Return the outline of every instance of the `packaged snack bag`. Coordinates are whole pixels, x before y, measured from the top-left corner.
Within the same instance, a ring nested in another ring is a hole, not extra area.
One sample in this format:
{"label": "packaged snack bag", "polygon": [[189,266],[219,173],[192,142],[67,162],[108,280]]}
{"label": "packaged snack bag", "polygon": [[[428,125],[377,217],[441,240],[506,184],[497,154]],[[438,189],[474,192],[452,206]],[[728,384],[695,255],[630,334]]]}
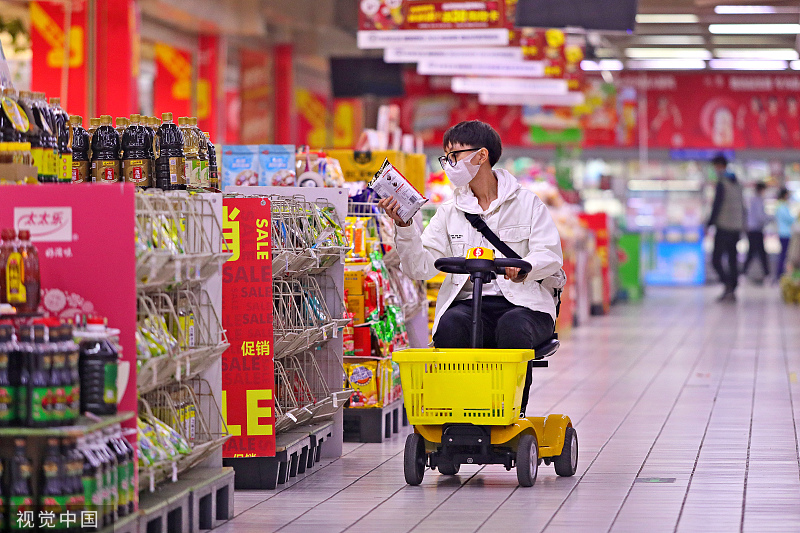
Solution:
{"label": "packaged snack bag", "polygon": [[296,158],[294,145],[258,145],[259,153],[258,159],[260,172],[258,179],[258,185],[275,186],[294,186],[296,180],[295,176]]}
{"label": "packaged snack bag", "polygon": [[368,321],[378,321],[383,314],[383,283],[381,274],[373,271],[365,274],[364,279],[364,297],[365,319]]}
{"label": "packaged snack bag", "polygon": [[355,335],[353,319],[354,317],[353,313],[347,312],[345,314],[345,318],[349,318],[350,322],[343,327],[343,338],[344,356],[346,357],[355,355]]}
{"label": "packaged snack bag", "polygon": [[355,391],[350,400],[350,407],[380,407],[378,384],[378,365],[377,361],[369,361],[361,363],[349,364],[346,365],[347,378],[350,385]]}
{"label": "packaged snack bag", "polygon": [[406,224],[428,200],[412,186],[404,176],[386,159],[380,169],[369,183],[369,187],[382,198],[392,197],[398,201],[399,207],[398,214]]}
{"label": "packaged snack bag", "polygon": [[221,186],[223,190],[227,186],[254,186],[259,185],[260,164],[259,163],[259,146],[255,145],[230,145],[222,147],[222,171]]}

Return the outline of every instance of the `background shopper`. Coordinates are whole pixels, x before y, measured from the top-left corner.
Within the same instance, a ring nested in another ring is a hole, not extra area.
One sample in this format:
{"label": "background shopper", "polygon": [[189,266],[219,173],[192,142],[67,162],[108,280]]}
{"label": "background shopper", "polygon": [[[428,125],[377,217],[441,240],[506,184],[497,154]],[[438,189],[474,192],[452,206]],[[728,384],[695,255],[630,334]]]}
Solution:
{"label": "background shopper", "polygon": [[788,190],[785,187],[780,189],[778,196],[778,203],[775,216],[778,234],[781,245],[781,250],[777,268],[776,279],[780,279],[784,272],[787,253],[789,246],[792,228],[795,221],[794,217],[791,213],[788,200],[789,196]]}
{"label": "background shopper", "polygon": [[[735,291],[738,284],[738,263],[736,246],[745,227],[746,218],[742,186],[733,173],[727,170],[728,160],[723,154],[717,154],[712,161],[718,180],[711,215],[707,226],[715,226],[716,230],[712,260],[713,266],[725,288],[724,293],[720,296],[719,301],[735,301]],[[727,260],[727,269],[723,264],[723,258]]]}
{"label": "background shopper", "polygon": [[749,244],[749,250],[742,271],[746,275],[752,260],[757,258],[761,261],[764,279],[769,276],[769,260],[764,245],[764,228],[769,220],[764,208],[764,193],[767,185],[763,182],[758,182],[755,187],[755,194],[750,200],[748,204],[747,217],[747,233]]}

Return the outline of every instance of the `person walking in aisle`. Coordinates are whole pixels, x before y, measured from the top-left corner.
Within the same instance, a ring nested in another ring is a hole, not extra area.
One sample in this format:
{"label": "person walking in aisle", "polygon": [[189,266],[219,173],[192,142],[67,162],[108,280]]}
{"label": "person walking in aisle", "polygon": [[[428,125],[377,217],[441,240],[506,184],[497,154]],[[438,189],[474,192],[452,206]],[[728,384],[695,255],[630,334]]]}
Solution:
{"label": "person walking in aisle", "polygon": [[[735,174],[727,170],[728,162],[726,157],[720,153],[715,156],[712,161],[718,180],[711,215],[707,225],[715,226],[716,230],[712,258],[712,264],[725,288],[718,301],[732,302],[736,300],[735,293],[738,283],[738,263],[736,246],[745,227],[747,217],[744,204],[743,189]],[[728,268],[723,267],[723,257],[727,258]]]}
{"label": "person walking in aisle", "polygon": [[764,278],[769,277],[769,260],[764,245],[764,228],[770,218],[765,214],[764,203],[764,193],[766,189],[766,183],[760,182],[755,185],[755,194],[749,201],[747,213],[747,233],[749,244],[749,248],[747,256],[742,269],[742,273],[746,275],[750,264],[753,259],[759,259],[762,265]]}
{"label": "person walking in aisle", "polygon": [[792,228],[795,219],[791,213],[788,202],[789,192],[785,187],[780,189],[778,196],[778,203],[775,215],[779,239],[781,244],[781,250],[779,258],[776,276],[776,281],[780,279],[784,272],[787,253],[789,246]]}

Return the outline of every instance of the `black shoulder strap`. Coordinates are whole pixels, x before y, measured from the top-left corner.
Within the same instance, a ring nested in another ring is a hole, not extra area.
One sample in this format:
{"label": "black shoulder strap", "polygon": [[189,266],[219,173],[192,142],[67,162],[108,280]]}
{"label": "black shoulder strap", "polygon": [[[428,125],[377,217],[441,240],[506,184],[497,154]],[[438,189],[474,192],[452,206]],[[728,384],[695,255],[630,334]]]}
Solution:
{"label": "black shoulder strap", "polygon": [[[465,212],[465,216],[472,226],[476,229],[500,252],[507,258],[522,259],[519,255],[505,243],[489,228],[485,222],[479,215]],[[557,299],[556,310],[556,316],[560,315],[561,295],[561,289],[555,289],[553,296]],[[544,280],[535,280],[541,284]]]}
{"label": "black shoulder strap", "polygon": [[500,252],[507,258],[520,259],[522,258],[505,243],[489,228],[485,222],[479,215],[470,213],[465,213],[465,216],[472,226],[476,229]]}

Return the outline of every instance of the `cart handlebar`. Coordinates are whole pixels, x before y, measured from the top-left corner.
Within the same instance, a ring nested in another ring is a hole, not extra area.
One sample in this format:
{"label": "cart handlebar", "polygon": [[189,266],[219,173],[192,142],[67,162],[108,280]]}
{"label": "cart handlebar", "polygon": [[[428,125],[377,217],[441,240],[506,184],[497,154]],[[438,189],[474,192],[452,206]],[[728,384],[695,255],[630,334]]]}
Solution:
{"label": "cart handlebar", "polygon": [[525,276],[531,271],[532,267],[528,262],[521,259],[510,258],[482,259],[467,259],[463,257],[449,257],[437,259],[434,264],[437,269],[443,272],[453,274],[467,274],[471,275],[475,274],[491,272],[500,275],[505,275],[505,268],[520,268],[520,276]]}

